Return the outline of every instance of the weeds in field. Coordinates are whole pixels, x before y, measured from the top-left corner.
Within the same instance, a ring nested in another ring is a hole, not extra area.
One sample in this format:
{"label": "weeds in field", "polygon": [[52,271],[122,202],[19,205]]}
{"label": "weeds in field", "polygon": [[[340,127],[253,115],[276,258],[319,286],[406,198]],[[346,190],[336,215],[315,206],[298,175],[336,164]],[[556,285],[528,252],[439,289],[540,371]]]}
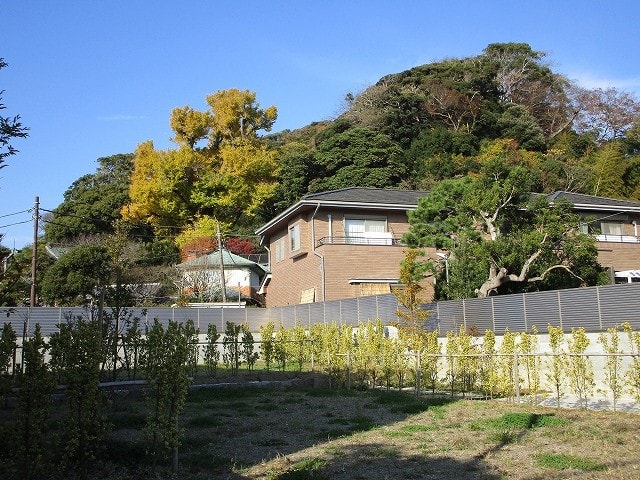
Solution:
{"label": "weeds in field", "polygon": [[565,470],[572,469],[589,472],[590,471],[603,471],[607,470],[607,466],[601,463],[593,461],[587,458],[553,453],[545,453],[541,454],[535,454],[534,457],[540,466],[556,470]]}

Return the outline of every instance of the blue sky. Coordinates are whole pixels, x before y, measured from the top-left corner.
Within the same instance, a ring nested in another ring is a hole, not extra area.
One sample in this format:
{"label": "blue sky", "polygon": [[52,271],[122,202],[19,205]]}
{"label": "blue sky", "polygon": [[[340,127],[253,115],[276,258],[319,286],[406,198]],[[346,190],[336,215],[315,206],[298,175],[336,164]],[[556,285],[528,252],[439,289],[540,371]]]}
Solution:
{"label": "blue sky", "polygon": [[347,92],[357,93],[385,75],[446,58],[460,58],[479,54],[491,42],[525,42],[547,55],[553,69],[589,88],[614,86],[640,97],[640,54],[637,23],[640,16],[640,4],[637,0],[603,1],[411,1],[317,1],[93,0],[0,0],[0,54],[10,66],[0,71],[0,88],[6,109],[0,112],[4,116],[20,114],[31,136],[13,143],[21,152],[7,160],[8,166],[0,170],[0,231],[5,234],[2,245],[20,248],[32,242],[33,228],[29,213],[11,215],[31,208],[37,195],[43,208],[52,209],[61,204],[65,190],[82,175],[95,172],[98,158],[133,151],[138,143],[152,139],[158,149],[172,147],[168,118],[173,107],[187,105],[204,111],[206,95],[222,89],[234,88],[254,90],[261,106],[277,105],[279,115],[273,131],[299,128],[310,123],[335,117]]}

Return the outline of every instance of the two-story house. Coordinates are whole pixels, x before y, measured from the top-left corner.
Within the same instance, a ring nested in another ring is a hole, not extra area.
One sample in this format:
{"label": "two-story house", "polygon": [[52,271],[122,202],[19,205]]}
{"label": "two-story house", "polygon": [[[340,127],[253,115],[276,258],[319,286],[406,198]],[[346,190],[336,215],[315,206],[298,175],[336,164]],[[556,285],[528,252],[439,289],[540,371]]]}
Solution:
{"label": "two-story house", "polygon": [[257,230],[269,252],[270,273],[265,280],[263,290],[267,295],[267,306],[279,306],[356,297],[390,292],[392,286],[398,283],[400,264],[405,255],[401,239],[409,227],[407,211],[416,209],[420,198],[428,192],[369,188],[346,188],[307,195]]}
{"label": "two-story house", "polygon": [[[267,305],[271,307],[332,300],[387,293],[399,282],[400,263],[405,256],[401,238],[409,229],[407,212],[417,208],[419,199],[429,192],[355,187],[307,195],[257,230],[263,244],[269,251],[270,272],[265,278],[261,290],[266,296]],[[551,203],[563,199],[572,203],[582,219],[583,232],[596,235],[600,263],[612,271],[612,282],[640,281],[640,245],[637,225],[640,220],[640,203],[565,192],[556,192],[547,196]],[[437,260],[436,251],[427,249],[426,254]]]}
{"label": "two-story house", "polygon": [[612,283],[627,283],[640,281],[640,239],[638,229],[640,221],[640,202],[630,201],[560,191],[547,196],[550,204],[561,199],[572,203],[576,212],[580,215],[582,221],[581,226],[583,233],[596,235],[598,253],[598,258],[601,265],[609,269],[612,275]]}

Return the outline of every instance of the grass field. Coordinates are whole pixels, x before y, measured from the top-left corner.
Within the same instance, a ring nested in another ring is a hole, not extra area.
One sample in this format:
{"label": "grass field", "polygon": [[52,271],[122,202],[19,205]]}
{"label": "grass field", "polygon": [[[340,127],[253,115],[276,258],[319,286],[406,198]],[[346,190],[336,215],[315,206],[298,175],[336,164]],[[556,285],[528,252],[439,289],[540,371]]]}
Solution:
{"label": "grass field", "polygon": [[559,479],[571,478],[590,479],[640,479],[640,415],[633,413],[592,411],[525,406],[499,401],[420,397],[405,392],[372,390],[366,391],[315,389],[201,388],[190,392],[181,421],[185,433],[180,451],[180,474],[170,477],[168,459],[154,466],[149,461],[141,431],[146,419],[146,402],[140,397],[112,395],[108,415],[112,424],[103,461],[96,463],[96,478],[252,479],[279,480],[292,479]]}

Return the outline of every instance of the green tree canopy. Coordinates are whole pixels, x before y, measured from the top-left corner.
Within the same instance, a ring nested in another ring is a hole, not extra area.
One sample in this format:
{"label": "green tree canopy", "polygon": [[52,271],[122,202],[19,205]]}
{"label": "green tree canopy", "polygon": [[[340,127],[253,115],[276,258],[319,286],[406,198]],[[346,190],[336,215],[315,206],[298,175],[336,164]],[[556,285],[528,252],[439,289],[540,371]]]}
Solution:
{"label": "green tree canopy", "polygon": [[[31,285],[32,246],[28,246],[18,251],[12,251],[4,247],[0,247],[0,260],[2,260],[0,267],[0,306],[22,306],[29,305]],[[36,276],[39,280],[45,271],[53,262],[50,256],[46,253],[43,245],[39,243],[37,254],[37,267]],[[37,282],[38,293],[41,288]]]}
{"label": "green tree canopy", "polygon": [[50,242],[63,242],[70,241],[80,236],[110,233],[114,231],[113,223],[121,217],[120,210],[128,201],[128,193],[130,177],[133,167],[133,154],[120,154],[97,159],[99,166],[95,173],[82,176],[71,185],[64,194],[63,202],[45,217],[45,241]]}
{"label": "green tree canopy", "polygon": [[627,194],[625,186],[625,174],[631,163],[623,156],[620,143],[610,143],[601,148],[593,154],[592,175],[592,190],[595,195],[616,198],[626,198]]}
{"label": "green tree canopy", "polygon": [[442,298],[462,298],[531,290],[597,284],[601,270],[598,264],[595,239],[579,232],[579,219],[568,204],[548,205],[545,196],[539,196],[532,202],[529,188],[532,181],[529,171],[521,166],[511,167],[503,160],[498,158],[485,161],[479,176],[444,181],[435,187],[431,193],[420,201],[418,209],[410,214],[410,229],[405,239],[411,248],[434,247],[448,252],[449,284],[439,277],[437,294]]}
{"label": "green tree canopy", "polygon": [[[17,151],[10,141],[15,138],[24,138],[28,136],[28,128],[22,125],[19,114],[14,116],[8,117],[0,116],[0,169],[6,166],[5,162],[6,158],[17,153]],[[0,111],[6,108],[2,101],[2,90],[0,90]],[[3,58],[0,58],[0,69],[5,68],[7,65]]]}
{"label": "green tree canopy", "polygon": [[110,275],[110,257],[106,248],[96,244],[85,244],[73,248],[63,255],[46,271],[41,281],[42,295],[45,301],[50,304],[82,305],[86,303],[86,298],[95,296],[101,287],[108,283]]}
{"label": "green tree canopy", "polygon": [[270,218],[297,202],[301,197],[309,192],[309,187],[312,180],[320,177],[322,169],[315,160],[314,151],[309,145],[292,140],[280,149],[278,162],[279,166],[278,182],[274,191],[273,202],[268,202],[262,205],[260,215],[265,218]]}
{"label": "green tree canopy", "polygon": [[328,138],[319,145],[315,156],[317,164],[322,168],[322,177],[310,181],[310,190],[317,191],[336,189],[355,186],[364,187],[377,187],[381,188],[397,185],[402,179],[406,170],[402,157],[402,149],[387,136],[368,129],[358,127],[352,128]]}

